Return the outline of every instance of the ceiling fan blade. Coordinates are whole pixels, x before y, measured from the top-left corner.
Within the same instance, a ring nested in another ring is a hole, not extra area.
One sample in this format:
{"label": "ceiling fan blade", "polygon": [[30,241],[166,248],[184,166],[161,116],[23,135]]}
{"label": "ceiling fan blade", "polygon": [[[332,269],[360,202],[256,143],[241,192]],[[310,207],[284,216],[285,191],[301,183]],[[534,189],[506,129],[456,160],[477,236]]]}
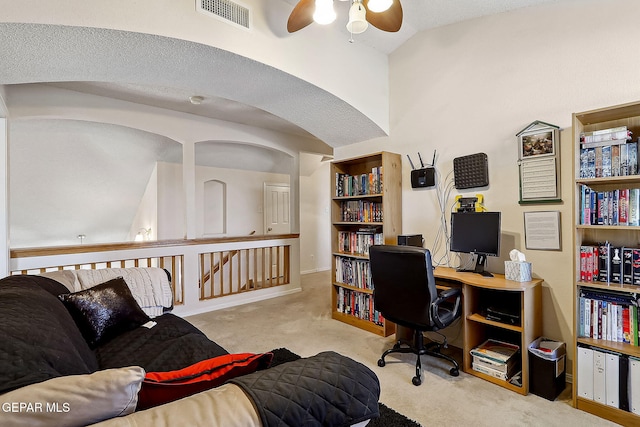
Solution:
{"label": "ceiling fan blade", "polygon": [[378,13],[372,12],[368,9],[369,0],[364,0],[363,3],[366,9],[366,20],[375,27],[381,30],[389,32],[396,32],[402,27],[403,15],[402,7],[399,0],[394,0],[390,8],[383,12]]}
{"label": "ceiling fan blade", "polygon": [[313,14],[315,10],[315,0],[300,0],[296,5],[290,15],[287,24],[287,29],[290,34],[301,29],[307,26],[313,22]]}

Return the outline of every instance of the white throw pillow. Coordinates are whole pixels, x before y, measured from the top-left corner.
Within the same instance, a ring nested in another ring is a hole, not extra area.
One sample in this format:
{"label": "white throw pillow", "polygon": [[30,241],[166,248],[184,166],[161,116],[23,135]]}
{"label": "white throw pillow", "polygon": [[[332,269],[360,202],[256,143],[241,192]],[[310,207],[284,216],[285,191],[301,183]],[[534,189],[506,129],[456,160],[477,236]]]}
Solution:
{"label": "white throw pillow", "polygon": [[145,375],[144,368],[134,366],[123,368],[101,370],[92,374],[57,377],[43,382],[30,385],[0,395],[0,424],[11,426],[48,427],[54,425],[60,427],[84,426],[104,420],[134,413],[138,400],[138,393]]}

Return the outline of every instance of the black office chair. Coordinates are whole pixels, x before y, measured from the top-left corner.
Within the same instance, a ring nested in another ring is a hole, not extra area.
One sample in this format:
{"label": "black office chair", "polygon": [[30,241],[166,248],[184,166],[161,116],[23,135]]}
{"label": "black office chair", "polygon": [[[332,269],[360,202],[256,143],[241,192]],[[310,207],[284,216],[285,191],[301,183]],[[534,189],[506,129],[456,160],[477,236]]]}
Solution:
{"label": "black office chair", "polygon": [[369,248],[370,265],[374,290],[374,304],[384,318],[397,324],[414,330],[413,343],[403,343],[399,340],[393,348],[384,352],[378,362],[379,367],[385,366],[385,357],[392,353],[412,353],[417,355],[416,374],[412,381],[416,386],[421,384],[421,355],[426,354],[450,361],[455,366],[448,372],[453,376],[459,376],[459,366],[456,360],[440,352],[441,348],[447,346],[446,337],[442,343],[433,342],[425,347],[423,332],[439,330],[448,326],[461,316],[461,298],[462,292],[460,288],[452,288],[438,293],[434,278],[430,252],[425,248],[407,246],[376,245]]}

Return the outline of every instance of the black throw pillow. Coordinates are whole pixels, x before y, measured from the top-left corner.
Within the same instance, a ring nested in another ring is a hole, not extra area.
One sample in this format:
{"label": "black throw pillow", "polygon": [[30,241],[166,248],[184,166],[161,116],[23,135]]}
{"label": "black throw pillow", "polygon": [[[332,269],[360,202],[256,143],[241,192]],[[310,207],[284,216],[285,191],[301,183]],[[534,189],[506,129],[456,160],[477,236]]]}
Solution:
{"label": "black throw pillow", "polygon": [[88,374],[98,369],[98,361],[78,329],[68,311],[55,295],[41,286],[46,279],[30,275],[15,275],[0,279],[0,394],[17,388],[51,379],[59,376]]}
{"label": "black throw pillow", "polygon": [[83,336],[91,348],[95,348],[122,333],[136,328],[150,320],[134,299],[128,286],[122,277],[119,277],[88,289],[74,293],[59,295],[60,299],[64,304],[76,323]]}

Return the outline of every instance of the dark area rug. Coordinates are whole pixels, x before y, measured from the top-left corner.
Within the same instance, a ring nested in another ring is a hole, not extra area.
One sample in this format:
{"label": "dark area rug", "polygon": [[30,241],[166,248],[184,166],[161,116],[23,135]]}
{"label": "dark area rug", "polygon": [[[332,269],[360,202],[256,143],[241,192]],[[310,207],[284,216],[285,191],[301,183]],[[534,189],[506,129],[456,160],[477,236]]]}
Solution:
{"label": "dark area rug", "polygon": [[[379,403],[380,418],[371,420],[367,427],[419,427],[421,425],[381,403]],[[271,365],[271,367],[284,363],[295,360],[301,357],[285,348],[279,348],[271,351],[274,355]]]}

